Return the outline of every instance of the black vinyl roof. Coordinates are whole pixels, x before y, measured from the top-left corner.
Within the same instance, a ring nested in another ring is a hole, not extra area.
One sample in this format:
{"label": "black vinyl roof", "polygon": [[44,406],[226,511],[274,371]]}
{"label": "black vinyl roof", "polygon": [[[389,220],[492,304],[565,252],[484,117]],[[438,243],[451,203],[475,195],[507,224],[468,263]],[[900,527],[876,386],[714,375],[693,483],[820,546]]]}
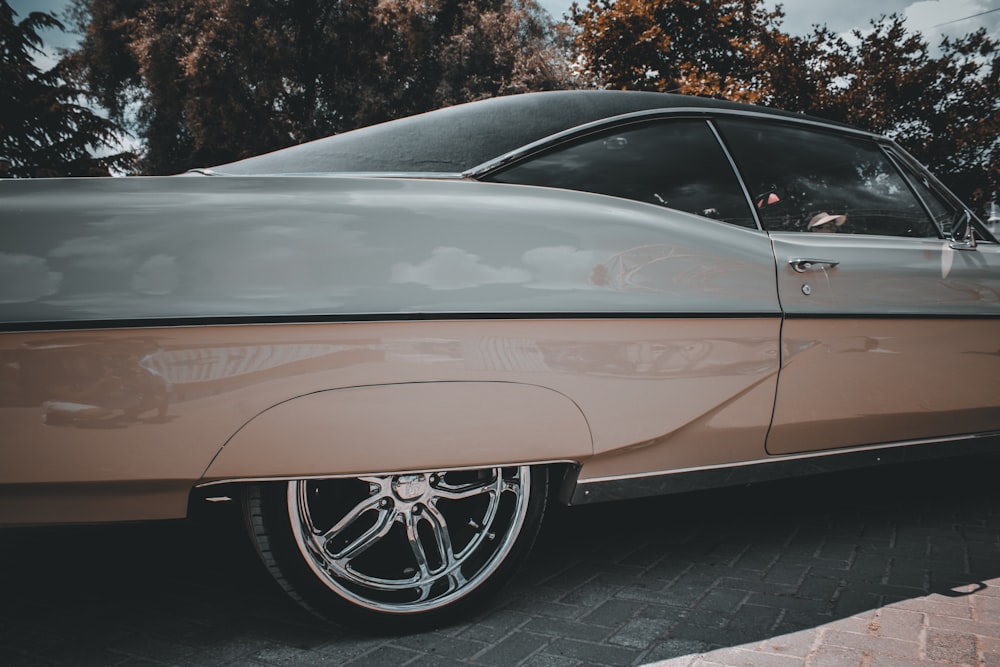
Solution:
{"label": "black vinyl roof", "polygon": [[212,168],[215,173],[239,175],[340,172],[366,172],[453,173],[467,170],[545,137],[588,123],[628,113],[670,108],[732,109],[762,112],[778,116],[803,118],[796,114],[719,100],[661,93],[629,91],[555,91],[501,97],[459,105],[351,131],[258,156]]}

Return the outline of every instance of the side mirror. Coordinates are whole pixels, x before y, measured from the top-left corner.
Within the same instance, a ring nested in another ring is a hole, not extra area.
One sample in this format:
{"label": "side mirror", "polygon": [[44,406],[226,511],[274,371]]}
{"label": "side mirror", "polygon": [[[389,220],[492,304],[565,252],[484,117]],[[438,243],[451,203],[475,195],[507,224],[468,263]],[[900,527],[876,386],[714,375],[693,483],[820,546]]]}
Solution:
{"label": "side mirror", "polygon": [[952,239],[951,248],[957,250],[976,250],[977,246],[976,232],[971,213],[967,210],[961,212],[952,229]]}

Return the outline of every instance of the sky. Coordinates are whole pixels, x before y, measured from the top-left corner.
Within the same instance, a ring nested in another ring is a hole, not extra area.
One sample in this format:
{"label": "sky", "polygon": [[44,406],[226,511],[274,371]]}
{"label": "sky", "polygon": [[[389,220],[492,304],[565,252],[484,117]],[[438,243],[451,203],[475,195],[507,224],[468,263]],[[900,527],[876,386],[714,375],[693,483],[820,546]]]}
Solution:
{"label": "sky", "polygon": [[[801,35],[810,32],[813,25],[824,25],[838,33],[846,33],[856,28],[866,29],[871,19],[895,13],[905,15],[909,28],[924,32],[931,44],[939,41],[936,36],[942,34],[960,37],[983,26],[1000,38],[1000,0],[838,0],[834,2],[823,0],[782,0],[781,3],[770,0],[766,3],[770,8],[780,3],[785,10],[784,30],[790,34]],[[568,12],[573,0],[539,0],[540,4],[557,18]]]}
{"label": "sky", "polygon": [[[883,15],[899,13],[905,16],[910,29],[921,31],[932,45],[937,44],[942,35],[957,37],[985,26],[995,38],[1000,39],[1000,0],[835,0],[782,0],[781,4],[785,10],[784,30],[791,34],[801,35],[810,32],[812,26],[824,24],[836,33],[847,33],[856,28],[863,30],[868,29],[870,20]],[[62,12],[67,4],[67,0],[9,0],[14,10],[22,17],[30,11]],[[557,19],[568,13],[572,0],[538,0],[540,4]],[[74,36],[48,30],[43,36],[47,48],[73,45]],[[52,59],[40,58],[39,63],[43,65],[54,63]],[[768,0],[767,4],[772,7],[779,3],[774,0]]]}

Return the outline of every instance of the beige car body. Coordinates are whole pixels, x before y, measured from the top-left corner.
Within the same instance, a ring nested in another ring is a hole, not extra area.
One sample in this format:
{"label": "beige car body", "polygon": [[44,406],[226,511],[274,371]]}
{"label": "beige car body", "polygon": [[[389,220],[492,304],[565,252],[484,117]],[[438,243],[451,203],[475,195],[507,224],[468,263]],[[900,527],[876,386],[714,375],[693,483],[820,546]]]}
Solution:
{"label": "beige car body", "polygon": [[569,504],[652,494],[926,456],[994,449],[1000,440],[1000,247],[989,241],[968,252],[949,240],[773,234],[613,197],[439,175],[433,178],[259,177],[132,179],[0,183],[0,207],[30,238],[8,235],[1,255],[0,330],[0,524],[166,519],[186,516],[192,499],[225,498],[228,483],[550,463],[561,466],[562,499]]}

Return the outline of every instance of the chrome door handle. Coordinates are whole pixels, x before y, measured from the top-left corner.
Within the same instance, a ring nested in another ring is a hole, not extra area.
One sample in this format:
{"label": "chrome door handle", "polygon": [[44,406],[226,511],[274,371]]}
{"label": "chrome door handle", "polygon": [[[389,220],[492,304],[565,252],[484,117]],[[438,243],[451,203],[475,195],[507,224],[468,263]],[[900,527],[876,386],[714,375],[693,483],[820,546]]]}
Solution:
{"label": "chrome door handle", "polygon": [[804,273],[811,270],[833,268],[837,266],[840,262],[836,260],[805,258],[795,258],[787,260],[789,264],[797,273]]}

